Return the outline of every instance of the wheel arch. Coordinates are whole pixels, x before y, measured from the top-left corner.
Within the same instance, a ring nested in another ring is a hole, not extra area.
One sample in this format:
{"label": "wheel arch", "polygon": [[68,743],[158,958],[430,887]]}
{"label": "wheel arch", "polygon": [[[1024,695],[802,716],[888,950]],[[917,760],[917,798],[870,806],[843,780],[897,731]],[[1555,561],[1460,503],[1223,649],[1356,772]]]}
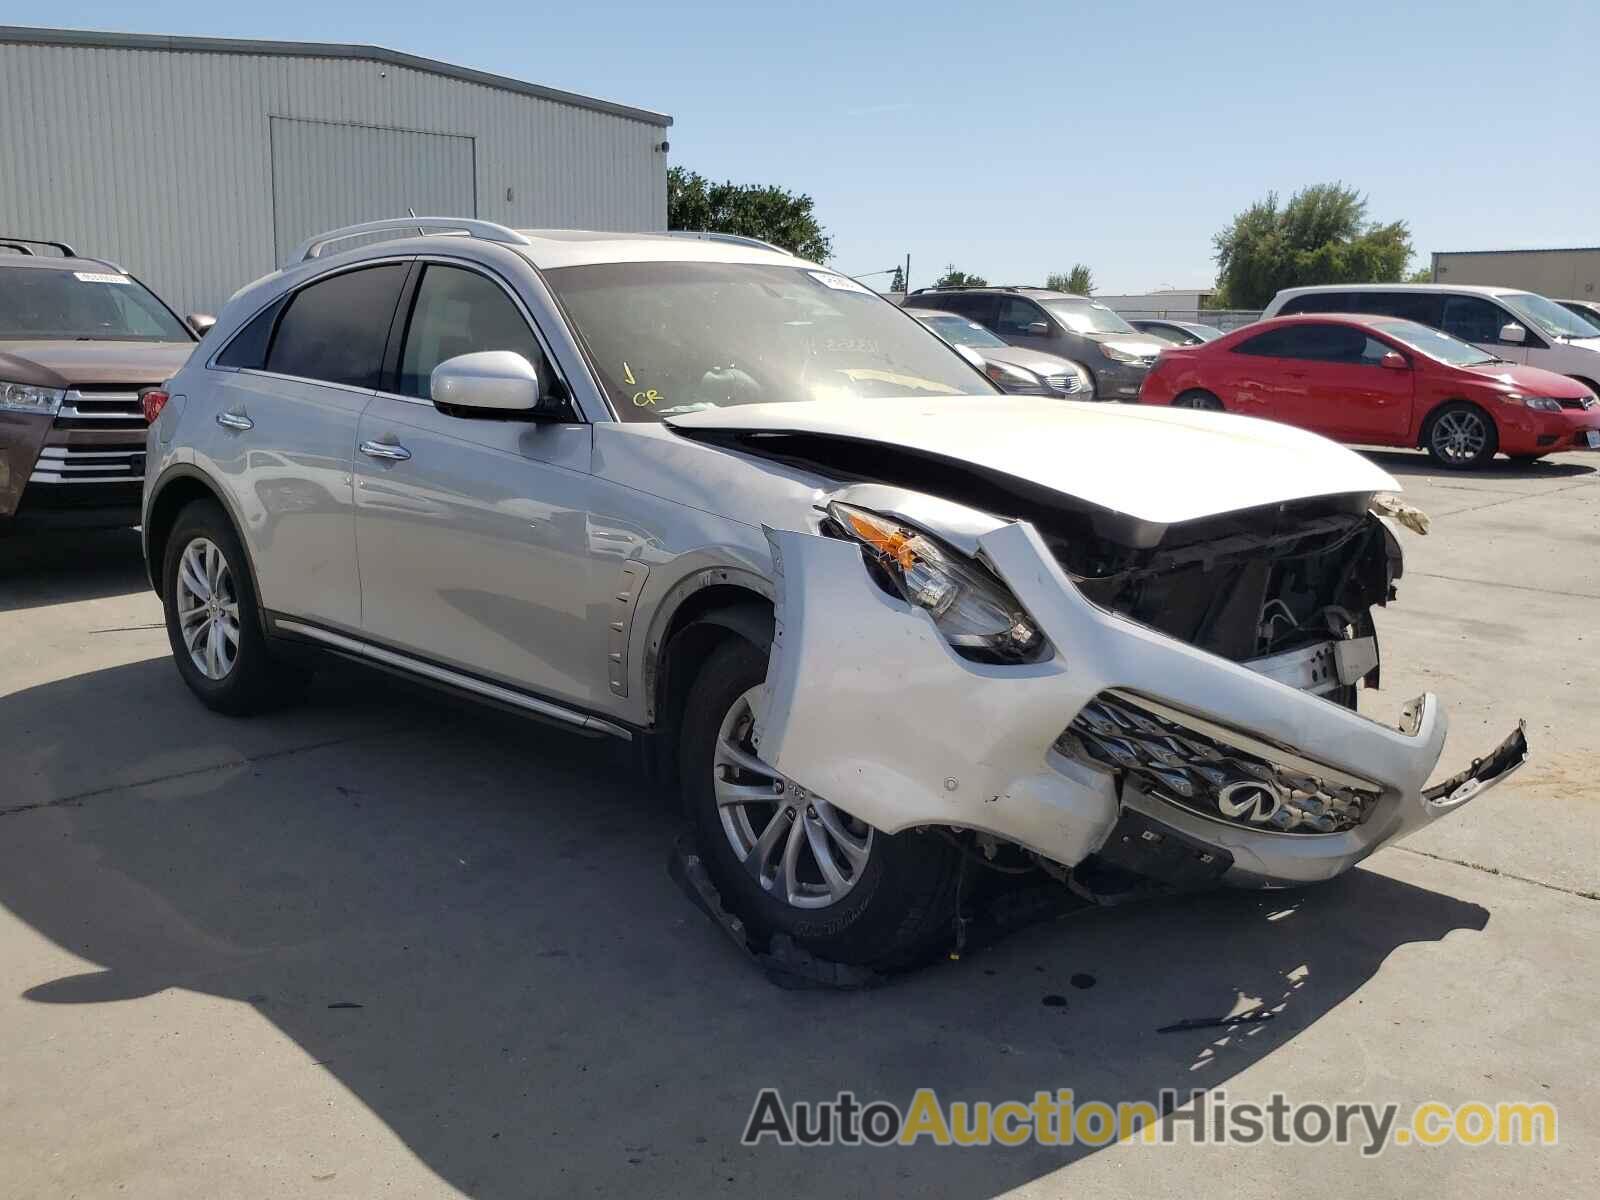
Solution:
{"label": "wheel arch", "polygon": [[703,659],[715,642],[730,634],[741,636],[766,651],[771,645],[774,621],[774,593],[770,581],[748,569],[737,567],[709,567],[696,572],[672,586],[656,606],[643,649],[642,681],[645,703],[645,725],[658,727],[674,714],[693,675],[686,666]]}
{"label": "wheel arch", "polygon": [[188,464],[178,464],[169,468],[156,483],[144,516],[142,534],[148,578],[158,597],[162,597],[162,573],[169,537],[179,515],[193,501],[207,499],[215,501],[229,521],[244,553],[245,568],[248,572],[265,633],[265,607],[255,569],[243,531],[243,525],[224,491],[216,486],[202,471]]}

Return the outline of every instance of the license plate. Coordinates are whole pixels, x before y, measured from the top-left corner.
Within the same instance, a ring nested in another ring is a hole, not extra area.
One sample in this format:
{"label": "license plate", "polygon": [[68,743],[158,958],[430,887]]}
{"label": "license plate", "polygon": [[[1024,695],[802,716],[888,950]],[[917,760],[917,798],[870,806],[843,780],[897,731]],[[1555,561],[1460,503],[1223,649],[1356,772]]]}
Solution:
{"label": "license plate", "polygon": [[1589,448],[1596,449],[1600,449],[1600,430],[1586,430],[1585,435],[1586,443]]}

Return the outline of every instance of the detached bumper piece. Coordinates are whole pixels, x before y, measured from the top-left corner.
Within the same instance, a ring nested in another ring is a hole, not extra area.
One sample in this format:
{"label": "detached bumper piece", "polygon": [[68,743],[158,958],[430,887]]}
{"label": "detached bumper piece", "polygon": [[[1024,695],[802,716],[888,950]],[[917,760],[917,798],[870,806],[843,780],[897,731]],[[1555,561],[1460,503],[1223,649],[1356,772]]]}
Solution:
{"label": "detached bumper piece", "polygon": [[[1528,753],[1521,730],[1466,772],[1434,788],[1426,785],[1443,752],[1448,723],[1433,695],[1410,704],[1396,729],[1315,694],[1331,681],[1344,683],[1371,668],[1362,646],[1339,643],[1328,663],[1316,652],[1247,664],[1227,660],[1096,605],[1072,582],[1032,525],[1020,521],[977,537],[977,548],[1049,642],[1050,657],[1022,665],[980,664],[957,655],[927,613],[885,594],[868,576],[858,545],[808,533],[768,530],[776,564],[777,622],[760,733],[763,755],[781,772],[886,834],[920,826],[957,827],[1011,841],[1062,867],[1119,857],[1118,865],[1190,887],[1192,871],[1238,886],[1294,885],[1333,878],[1381,847],[1453,812],[1516,769]],[[1186,848],[1182,870],[1162,861],[1146,831]]]}

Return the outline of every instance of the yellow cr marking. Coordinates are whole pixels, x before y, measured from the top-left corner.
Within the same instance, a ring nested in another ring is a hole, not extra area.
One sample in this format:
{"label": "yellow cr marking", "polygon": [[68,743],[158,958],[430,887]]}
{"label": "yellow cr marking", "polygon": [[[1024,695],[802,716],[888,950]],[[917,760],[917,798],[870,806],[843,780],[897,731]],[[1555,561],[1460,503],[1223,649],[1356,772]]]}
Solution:
{"label": "yellow cr marking", "polygon": [[634,393],[632,397],[633,404],[639,407],[653,406],[662,398],[658,390],[653,388]]}

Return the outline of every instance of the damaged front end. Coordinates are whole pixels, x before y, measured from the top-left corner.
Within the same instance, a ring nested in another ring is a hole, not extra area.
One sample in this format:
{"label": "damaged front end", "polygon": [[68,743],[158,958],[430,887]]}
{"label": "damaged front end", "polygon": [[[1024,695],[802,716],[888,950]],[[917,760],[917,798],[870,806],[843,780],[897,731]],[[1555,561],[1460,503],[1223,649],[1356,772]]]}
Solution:
{"label": "damaged front end", "polygon": [[1425,787],[1445,745],[1446,719],[1431,693],[1411,704],[1397,729],[1354,712],[1357,685],[1377,683],[1378,656],[1368,609],[1388,599],[1401,562],[1393,537],[1362,495],[1196,521],[1157,538],[1070,538],[1030,521],[977,521],[945,543],[900,520],[835,502],[815,533],[767,529],[776,569],[777,625],[759,734],[762,755],[784,775],[887,834],[924,826],[969,831],[987,848],[1002,840],[1029,851],[1054,873],[1083,880],[1110,870],[1174,886],[1295,884],[1331,878],[1378,848],[1457,808],[1522,765],[1527,747],[1520,728],[1487,758],[1437,788]]}

